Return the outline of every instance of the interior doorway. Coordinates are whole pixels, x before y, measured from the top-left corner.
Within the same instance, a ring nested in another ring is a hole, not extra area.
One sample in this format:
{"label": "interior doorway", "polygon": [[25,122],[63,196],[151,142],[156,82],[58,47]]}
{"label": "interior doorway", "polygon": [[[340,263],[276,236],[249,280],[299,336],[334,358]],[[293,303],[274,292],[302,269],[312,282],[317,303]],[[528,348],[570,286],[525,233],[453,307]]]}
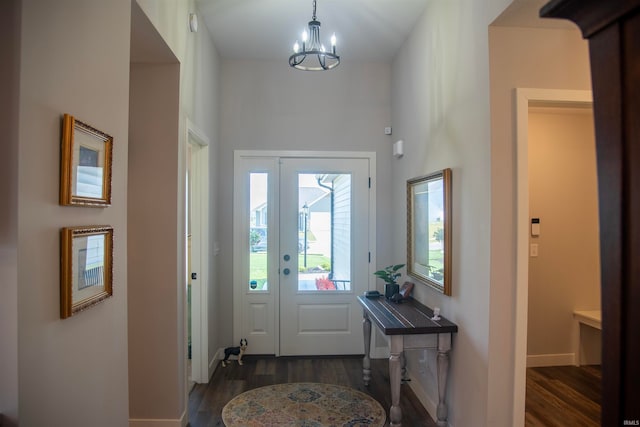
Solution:
{"label": "interior doorway", "polygon": [[209,316],[208,298],[209,282],[209,146],[209,139],[194,123],[187,119],[187,170],[186,177],[187,187],[186,191],[187,269],[187,357],[189,391],[194,383],[207,383],[210,375],[209,368],[208,320]]}
{"label": "interior doorway", "polygon": [[601,344],[591,327],[583,329],[581,343],[574,341],[574,312],[595,311],[600,309],[600,279],[598,194],[593,110],[589,105],[581,106],[559,107],[543,103],[529,106],[529,200],[531,227],[529,242],[528,321],[528,367],[583,365],[599,365]]}
{"label": "interior doorway", "polygon": [[516,274],[516,312],[514,378],[514,399],[513,426],[524,426],[525,414],[527,354],[529,303],[529,266],[531,250],[531,229],[529,151],[529,116],[531,107],[543,105],[558,108],[592,108],[591,91],[559,90],[527,89],[516,89],[517,152],[517,251]]}

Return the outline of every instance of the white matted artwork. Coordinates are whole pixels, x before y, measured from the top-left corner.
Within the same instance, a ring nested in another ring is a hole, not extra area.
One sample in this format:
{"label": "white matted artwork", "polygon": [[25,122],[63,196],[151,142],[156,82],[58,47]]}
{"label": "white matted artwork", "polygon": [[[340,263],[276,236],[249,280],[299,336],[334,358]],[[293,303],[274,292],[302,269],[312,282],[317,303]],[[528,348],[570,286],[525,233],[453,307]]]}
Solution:
{"label": "white matted artwork", "polygon": [[61,229],[61,282],[60,286],[61,304],[61,319],[69,317],[112,296],[112,278],[113,228],[109,226],[83,226],[79,227],[66,227]]}
{"label": "white matted artwork", "polygon": [[64,114],[63,121],[61,152],[60,205],[104,207],[111,205],[111,188],[112,152],[113,138],[106,134],[76,119],[68,114]]}

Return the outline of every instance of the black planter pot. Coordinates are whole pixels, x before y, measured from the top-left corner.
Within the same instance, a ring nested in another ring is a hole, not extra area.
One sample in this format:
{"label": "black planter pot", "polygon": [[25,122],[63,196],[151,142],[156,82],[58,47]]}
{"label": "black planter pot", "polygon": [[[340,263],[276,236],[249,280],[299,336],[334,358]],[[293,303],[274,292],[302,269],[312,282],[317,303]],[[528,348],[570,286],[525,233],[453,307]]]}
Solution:
{"label": "black planter pot", "polygon": [[399,292],[399,285],[397,284],[391,284],[387,283],[386,285],[385,283],[385,298],[389,299],[394,295]]}

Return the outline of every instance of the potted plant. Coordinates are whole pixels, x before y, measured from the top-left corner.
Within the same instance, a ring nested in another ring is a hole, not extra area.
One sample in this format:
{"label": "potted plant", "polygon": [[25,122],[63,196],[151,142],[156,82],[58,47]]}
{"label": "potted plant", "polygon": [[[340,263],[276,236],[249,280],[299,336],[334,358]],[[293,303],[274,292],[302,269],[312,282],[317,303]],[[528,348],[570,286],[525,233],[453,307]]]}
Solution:
{"label": "potted plant", "polygon": [[402,275],[398,270],[405,266],[405,264],[397,264],[388,266],[381,270],[379,270],[373,273],[376,276],[384,280],[385,284],[385,297],[389,299],[394,295],[399,292],[399,286],[396,280]]}

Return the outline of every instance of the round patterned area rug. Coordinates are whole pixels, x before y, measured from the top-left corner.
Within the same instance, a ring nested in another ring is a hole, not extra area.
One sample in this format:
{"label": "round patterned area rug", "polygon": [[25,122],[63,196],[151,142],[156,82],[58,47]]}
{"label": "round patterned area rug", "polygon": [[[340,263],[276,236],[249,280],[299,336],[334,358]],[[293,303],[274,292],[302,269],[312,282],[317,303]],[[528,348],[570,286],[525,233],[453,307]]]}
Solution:
{"label": "round patterned area rug", "polygon": [[365,393],[344,386],[316,383],[289,383],[262,387],[245,392],[237,396],[225,405],[222,412],[222,418],[226,427],[341,427],[383,427],[386,420],[386,412],[377,401]]}

